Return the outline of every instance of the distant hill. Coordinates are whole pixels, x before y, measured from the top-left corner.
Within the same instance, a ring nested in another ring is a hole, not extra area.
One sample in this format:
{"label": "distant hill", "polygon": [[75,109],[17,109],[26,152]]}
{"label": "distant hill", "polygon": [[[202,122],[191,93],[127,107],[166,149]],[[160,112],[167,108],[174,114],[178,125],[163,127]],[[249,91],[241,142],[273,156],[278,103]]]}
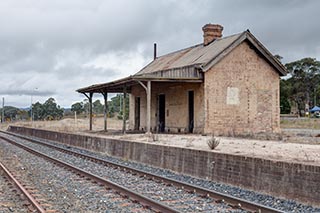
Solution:
{"label": "distant hill", "polygon": [[28,111],[30,110],[30,107],[22,107],[18,109]]}

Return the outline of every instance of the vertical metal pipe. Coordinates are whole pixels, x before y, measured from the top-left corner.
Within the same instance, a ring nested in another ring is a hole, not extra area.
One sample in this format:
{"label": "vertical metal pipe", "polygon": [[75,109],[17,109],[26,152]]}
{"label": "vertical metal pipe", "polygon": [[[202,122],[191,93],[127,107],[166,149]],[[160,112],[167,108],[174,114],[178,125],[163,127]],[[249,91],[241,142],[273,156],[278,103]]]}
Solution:
{"label": "vertical metal pipe", "polygon": [[123,107],[122,111],[123,123],[122,132],[125,133],[126,131],[126,85],[123,90],[123,95],[124,93],[123,98],[123,102],[122,107]]}
{"label": "vertical metal pipe", "polygon": [[154,43],[154,61],[157,57],[157,45],[158,44]]}
{"label": "vertical metal pipe", "polygon": [[147,84],[147,133],[151,133],[151,81],[148,81]]}
{"label": "vertical metal pipe", "polygon": [[91,132],[92,128],[92,119],[93,115],[92,110],[92,101],[93,93],[90,93],[89,96],[89,129]]}

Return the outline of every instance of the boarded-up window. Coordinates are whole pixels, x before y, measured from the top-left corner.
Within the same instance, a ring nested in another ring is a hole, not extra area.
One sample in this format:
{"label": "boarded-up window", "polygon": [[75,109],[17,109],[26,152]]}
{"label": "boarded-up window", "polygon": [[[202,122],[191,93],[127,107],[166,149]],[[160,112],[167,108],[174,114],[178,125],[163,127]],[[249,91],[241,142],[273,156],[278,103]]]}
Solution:
{"label": "boarded-up window", "polygon": [[239,100],[239,88],[233,87],[228,87],[227,90],[227,100],[226,98],[227,105],[239,105],[240,101]]}

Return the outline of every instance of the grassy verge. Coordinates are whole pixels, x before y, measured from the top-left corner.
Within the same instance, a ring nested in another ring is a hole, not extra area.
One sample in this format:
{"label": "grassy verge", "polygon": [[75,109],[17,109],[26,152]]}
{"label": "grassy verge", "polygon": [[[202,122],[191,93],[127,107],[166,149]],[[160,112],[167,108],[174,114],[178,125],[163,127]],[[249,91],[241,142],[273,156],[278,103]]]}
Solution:
{"label": "grassy verge", "polygon": [[281,119],[281,120],[280,124],[281,128],[286,128],[311,129],[320,129],[320,119],[314,118],[295,118],[291,119]]}

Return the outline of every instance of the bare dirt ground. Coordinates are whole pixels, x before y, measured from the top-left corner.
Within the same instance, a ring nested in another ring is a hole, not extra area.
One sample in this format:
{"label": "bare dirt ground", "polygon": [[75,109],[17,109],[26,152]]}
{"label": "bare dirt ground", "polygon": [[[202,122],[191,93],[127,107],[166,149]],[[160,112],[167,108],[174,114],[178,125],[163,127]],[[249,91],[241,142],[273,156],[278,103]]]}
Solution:
{"label": "bare dirt ground", "polygon": [[[257,140],[241,138],[221,137],[216,137],[220,142],[217,148],[211,151],[218,153],[224,153],[254,157],[275,160],[279,161],[296,162],[316,165],[320,165],[320,119],[301,119],[299,120],[285,120],[281,122],[282,130],[283,140],[279,141],[263,140]],[[121,139],[131,141],[135,141],[173,146],[210,151],[207,142],[212,136],[207,136],[183,134],[157,134],[152,137],[145,134],[115,134],[116,130],[120,130],[122,126],[122,121],[115,119],[108,119],[108,133],[103,133],[103,118],[99,117],[93,119],[93,132],[88,132],[88,119],[65,119],[58,121],[51,121],[23,122],[19,122],[7,124],[2,124],[0,128],[5,129],[10,125],[17,125],[36,128],[66,132],[71,132],[81,134],[92,134],[108,138]]]}

